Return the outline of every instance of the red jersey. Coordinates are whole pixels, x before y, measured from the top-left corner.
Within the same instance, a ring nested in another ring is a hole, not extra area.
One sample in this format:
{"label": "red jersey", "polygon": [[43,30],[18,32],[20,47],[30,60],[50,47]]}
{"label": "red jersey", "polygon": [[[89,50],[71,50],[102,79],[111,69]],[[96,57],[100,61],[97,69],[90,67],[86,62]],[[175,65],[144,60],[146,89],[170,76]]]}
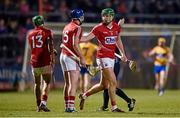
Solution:
{"label": "red jersey", "polygon": [[50,57],[50,50],[48,44],[49,41],[47,40],[53,40],[51,31],[50,30],[40,26],[34,29],[28,34],[28,38],[29,44],[31,48],[31,62],[32,66],[36,68],[38,67],[42,67],[48,65],[50,65],[51,60]]}
{"label": "red jersey", "polygon": [[112,28],[109,29],[107,26],[102,23],[99,24],[94,27],[91,32],[94,34],[97,39],[99,44],[99,48],[97,52],[97,58],[106,58],[106,57],[114,59],[115,57],[115,55],[116,41],[121,30],[117,23],[113,21],[112,24]]}
{"label": "red jersey", "polygon": [[[78,56],[75,51],[73,47],[73,41],[74,43],[73,39],[74,41],[74,36],[78,36],[79,41],[80,40],[82,36],[82,30],[80,26],[76,24],[72,21],[68,24],[67,24],[63,30],[62,41],[63,39],[62,43],[67,47],[75,54]],[[62,48],[62,53],[68,56],[72,56],[73,55],[66,50],[67,49]]]}

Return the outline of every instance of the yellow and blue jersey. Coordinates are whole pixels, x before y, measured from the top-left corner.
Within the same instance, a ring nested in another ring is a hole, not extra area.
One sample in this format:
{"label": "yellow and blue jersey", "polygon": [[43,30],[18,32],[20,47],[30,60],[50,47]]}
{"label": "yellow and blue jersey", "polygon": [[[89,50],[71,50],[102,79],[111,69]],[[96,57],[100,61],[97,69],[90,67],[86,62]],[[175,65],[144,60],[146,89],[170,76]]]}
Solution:
{"label": "yellow and blue jersey", "polygon": [[160,73],[161,71],[165,71],[166,69],[166,65],[168,61],[168,54],[170,51],[171,50],[167,47],[165,47],[157,46],[153,48],[153,50],[155,53],[154,69],[154,73]]}
{"label": "yellow and blue jersey", "polygon": [[86,43],[80,43],[80,46],[84,59],[85,57],[86,65],[93,65],[94,57],[95,53],[97,49],[97,46],[94,44],[90,42]]}
{"label": "yellow and blue jersey", "polygon": [[158,66],[162,65],[166,65],[168,61],[168,55],[170,51],[171,50],[167,47],[166,47],[157,46],[153,48],[153,50],[155,53],[155,58],[154,65],[160,65]]}

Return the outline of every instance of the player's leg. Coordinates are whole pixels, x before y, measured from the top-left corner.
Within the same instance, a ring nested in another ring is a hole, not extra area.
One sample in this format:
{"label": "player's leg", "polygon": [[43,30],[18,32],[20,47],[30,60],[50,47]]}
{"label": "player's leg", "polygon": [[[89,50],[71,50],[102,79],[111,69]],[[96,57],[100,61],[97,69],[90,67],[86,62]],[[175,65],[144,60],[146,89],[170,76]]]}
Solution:
{"label": "player's leg", "polygon": [[69,94],[69,105],[70,111],[75,112],[75,99],[76,91],[78,87],[79,72],[77,69],[76,71],[74,70],[70,71],[69,72],[70,83]]}
{"label": "player's leg", "polygon": [[154,86],[155,90],[159,90],[160,82],[160,78],[159,80],[160,76],[159,73],[155,73],[155,88]]}
{"label": "player's leg", "polygon": [[83,78],[84,75],[80,74],[79,87],[80,90],[83,94],[84,90],[83,92],[83,87],[84,81],[83,80],[84,76]]}
{"label": "player's leg", "polygon": [[[102,106],[98,109],[101,111],[108,111],[109,109],[108,108],[109,100],[109,96],[108,89],[104,89],[103,94],[103,106]],[[107,81],[107,80],[106,79],[106,81]]]}
{"label": "player's leg", "polygon": [[64,91],[65,107],[66,105],[65,110],[65,112],[75,112],[74,104],[76,91],[78,85],[79,71],[80,70],[78,65],[75,60],[72,59],[72,58],[65,55],[61,54],[60,58],[61,66],[64,72],[64,78],[65,82]]}
{"label": "player's leg", "polygon": [[[117,87],[116,90],[116,95],[117,95],[127,102],[128,104],[129,111],[132,111],[134,108],[135,103],[135,99],[132,98],[132,99],[128,97],[128,95],[121,89]],[[120,59],[115,58],[117,59],[115,59],[115,63],[114,72],[117,80],[119,79],[117,78],[120,70]]]}
{"label": "player's leg", "polygon": [[46,106],[47,101],[48,99],[48,95],[50,84],[50,82],[52,78],[52,68],[49,64],[49,66],[42,67],[42,74],[43,72],[42,76],[44,84],[43,83],[42,92],[41,99],[41,103],[39,107],[40,109],[46,112],[50,111]]}
{"label": "player's leg", "polygon": [[155,78],[155,87],[154,85],[155,90],[159,90],[159,83],[160,85],[159,81],[160,79],[159,78],[160,74],[159,76],[160,70],[159,66],[156,66],[155,64],[154,68]]}
{"label": "player's leg", "polygon": [[89,80],[89,74],[86,72],[84,75],[83,81],[84,80],[83,88],[83,92],[87,91],[88,90],[90,81]]}
{"label": "player's leg", "polygon": [[100,107],[99,110],[105,111],[109,111],[108,110],[109,96],[108,89],[105,89],[103,92],[103,106]]}
{"label": "player's leg", "polygon": [[84,93],[82,95],[81,93],[79,97],[80,99],[80,108],[82,111],[84,104],[84,102],[87,97],[96,93],[102,90],[107,89],[108,85],[108,81],[102,76],[102,70],[101,73],[100,83],[97,84],[93,86],[88,90]]}
{"label": "player's leg", "polygon": [[71,68],[67,66],[70,66],[66,63],[72,63],[70,59],[65,55],[62,53],[61,52],[60,58],[60,62],[63,73],[64,81],[64,88],[63,92],[64,96],[64,100],[65,112],[69,112],[69,102],[68,104],[69,100],[69,93],[70,83],[70,79],[68,73],[68,69]]}
{"label": "player's leg", "polygon": [[[126,101],[128,104],[129,111],[132,111],[134,108],[135,104],[135,100],[133,97],[132,99],[128,97],[126,93],[121,89],[120,88],[116,88],[116,95],[117,95]],[[109,98],[108,89],[105,89],[103,93],[103,105],[100,109],[100,110],[107,111],[108,109],[108,104]]]}
{"label": "player's leg", "polygon": [[50,82],[52,75],[50,74],[44,74],[42,75],[44,84],[43,85],[41,99],[41,103],[39,107],[39,109],[45,111],[45,112],[49,112],[50,111],[47,107],[48,94]]}
{"label": "player's leg", "polygon": [[65,111],[68,112],[68,106],[69,108],[68,103],[68,101],[69,97],[68,99],[69,94],[68,90],[70,86],[70,81],[68,80],[70,80],[68,76],[68,72],[66,71],[64,71],[64,87],[63,91],[64,97]]}
{"label": "player's leg", "polygon": [[126,93],[121,89],[120,88],[116,88],[116,95],[117,95],[126,101],[128,104],[129,111],[132,111],[134,108],[136,100],[133,98],[132,99],[128,97]]}
{"label": "player's leg", "polygon": [[164,92],[164,86],[165,74],[165,70],[162,70],[160,73],[159,81],[160,79],[159,84],[159,96],[162,96]]}
{"label": "player's leg", "polygon": [[108,81],[109,85],[108,92],[109,90],[109,95],[111,100],[112,110],[114,112],[122,112],[122,110],[118,109],[116,103],[115,96],[115,92],[117,84],[115,75],[113,70],[114,66],[114,59],[107,58],[103,58],[101,59],[97,59],[97,64],[101,67],[103,72],[103,77],[106,78],[104,79]]}
{"label": "player's leg", "polygon": [[32,73],[35,85],[34,86],[34,92],[36,96],[37,111],[37,112],[41,111],[39,109],[40,102],[41,104],[41,71],[40,73],[39,68],[33,68],[32,66]]}
{"label": "player's leg", "polygon": [[41,75],[34,75],[34,78],[33,76],[35,83],[34,88],[34,92],[36,96],[37,110],[39,113],[39,106],[41,102],[41,87],[40,89],[41,83]]}
{"label": "player's leg", "polygon": [[89,84],[89,76],[87,72],[87,68],[81,67],[80,74],[80,89],[82,92],[83,93],[88,90]]}
{"label": "player's leg", "polygon": [[[103,93],[103,106],[100,107],[99,110],[106,111],[108,111],[108,107],[109,99],[108,89],[105,89]],[[116,77],[118,76],[120,68],[120,63],[118,62],[120,62],[118,58],[115,58],[114,72]]]}
{"label": "player's leg", "polygon": [[109,96],[111,101],[112,109],[113,112],[116,112],[118,108],[117,108],[115,96],[115,92],[117,84],[116,82],[116,78],[112,68],[106,68],[102,70],[104,71],[103,72],[104,78],[105,76],[109,83],[109,89],[108,87],[109,92]]}
{"label": "player's leg", "polygon": [[93,86],[88,90],[84,93],[83,92],[83,97],[85,97],[85,98],[100,91],[105,89],[106,87],[107,89],[108,83],[107,79],[106,81],[105,79],[102,75],[102,71],[101,74],[101,76],[100,83],[96,84]]}

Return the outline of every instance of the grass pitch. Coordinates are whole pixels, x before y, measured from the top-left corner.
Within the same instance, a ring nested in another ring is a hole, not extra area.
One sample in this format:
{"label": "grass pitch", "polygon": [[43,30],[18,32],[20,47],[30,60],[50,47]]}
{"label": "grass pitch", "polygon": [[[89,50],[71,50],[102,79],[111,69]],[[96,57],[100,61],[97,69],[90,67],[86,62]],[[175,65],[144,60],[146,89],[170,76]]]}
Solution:
{"label": "grass pitch", "polygon": [[50,91],[49,95],[48,104],[48,108],[52,111],[50,112],[41,112],[37,113],[36,110],[35,101],[35,97],[32,90],[31,92],[31,90],[23,92],[1,92],[0,95],[0,117],[180,117],[180,91],[176,90],[169,90],[165,91],[165,93],[162,97],[157,96],[157,92],[154,90],[144,90],[136,89],[138,90],[130,89],[125,89],[124,91],[130,96],[136,99],[136,104],[134,109],[132,112],[128,112],[127,103],[120,98],[118,96],[117,99],[119,108],[120,108],[126,111],[126,113],[113,113],[110,111],[106,112],[98,111],[97,110],[102,104],[102,92],[99,93],[91,96],[87,99],[85,103],[84,110],[80,111],[78,106],[79,104],[79,100],[77,96],[76,99],[76,109],[79,111],[75,113],[65,113],[64,110],[64,104],[62,90],[60,90]]}

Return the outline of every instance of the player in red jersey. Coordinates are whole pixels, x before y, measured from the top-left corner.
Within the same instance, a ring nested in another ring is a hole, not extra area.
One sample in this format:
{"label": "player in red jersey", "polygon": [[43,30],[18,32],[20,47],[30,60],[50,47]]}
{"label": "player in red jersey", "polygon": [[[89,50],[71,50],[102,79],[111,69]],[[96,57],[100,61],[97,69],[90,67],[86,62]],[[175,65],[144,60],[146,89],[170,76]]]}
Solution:
{"label": "player in red jersey", "polygon": [[107,9],[103,9],[101,13],[102,17],[102,23],[99,24],[94,27],[90,33],[86,36],[82,37],[81,41],[88,41],[96,37],[98,41],[99,45],[98,44],[99,48],[97,51],[97,63],[101,69],[101,78],[100,83],[99,83],[95,85],[84,93],[79,95],[80,99],[80,109],[83,109],[85,99],[89,96],[100,91],[108,88],[111,101],[112,108],[112,112],[125,112],[123,111],[117,107],[116,102],[115,96],[115,92],[117,84],[115,75],[113,70],[114,66],[115,56],[115,50],[116,46],[117,46],[122,56],[121,60],[125,62],[127,61],[127,57],[126,57],[123,45],[121,39],[120,34],[121,30],[117,23],[113,20],[115,14],[113,9],[109,8],[105,8]]}
{"label": "player in red jersey", "polygon": [[[47,108],[46,104],[48,97],[49,85],[52,78],[52,66],[54,62],[54,54],[53,39],[51,30],[44,28],[44,21],[43,17],[38,15],[39,16],[34,16],[32,19],[32,21],[35,27],[28,35],[28,39],[31,50],[31,58],[32,72],[35,83],[34,90],[36,97],[37,106],[37,110],[38,112],[42,110],[46,112],[47,112],[51,111]],[[42,84],[44,85],[41,91],[41,76],[42,78],[44,83]]]}
{"label": "player in red jersey", "polygon": [[[64,27],[63,32],[62,40],[62,44],[68,48],[69,50],[65,49],[67,48],[62,47],[61,55],[60,56],[60,60],[61,66],[63,70],[65,84],[64,87],[64,96],[65,108],[65,112],[76,112],[74,103],[75,101],[75,96],[78,85],[78,79],[80,75],[80,71],[79,64],[74,58],[72,54],[73,53],[79,58],[80,65],[83,67],[85,67],[85,61],[82,54],[79,46],[79,42],[81,38],[82,34],[82,30],[80,26],[82,23],[84,19],[84,15],[83,10],[79,9],[75,9],[71,11],[71,15],[72,21]],[[71,51],[72,53],[70,53]]]}
{"label": "player in red jersey", "polygon": [[[127,103],[128,109],[129,111],[133,111],[133,108],[134,110],[136,100],[134,98],[130,98],[122,89],[117,87],[116,90],[116,95],[120,97]],[[97,110],[102,111],[106,111],[110,110],[108,108],[109,98],[108,89],[105,89],[103,93],[103,105]],[[117,78],[120,70],[120,60],[117,56],[115,59],[114,72],[116,76],[117,81],[119,79]],[[120,19],[118,23],[118,25],[122,27],[123,23],[124,25],[125,20],[124,18],[122,19]],[[119,53],[119,51],[117,47],[116,49],[116,53]]]}

